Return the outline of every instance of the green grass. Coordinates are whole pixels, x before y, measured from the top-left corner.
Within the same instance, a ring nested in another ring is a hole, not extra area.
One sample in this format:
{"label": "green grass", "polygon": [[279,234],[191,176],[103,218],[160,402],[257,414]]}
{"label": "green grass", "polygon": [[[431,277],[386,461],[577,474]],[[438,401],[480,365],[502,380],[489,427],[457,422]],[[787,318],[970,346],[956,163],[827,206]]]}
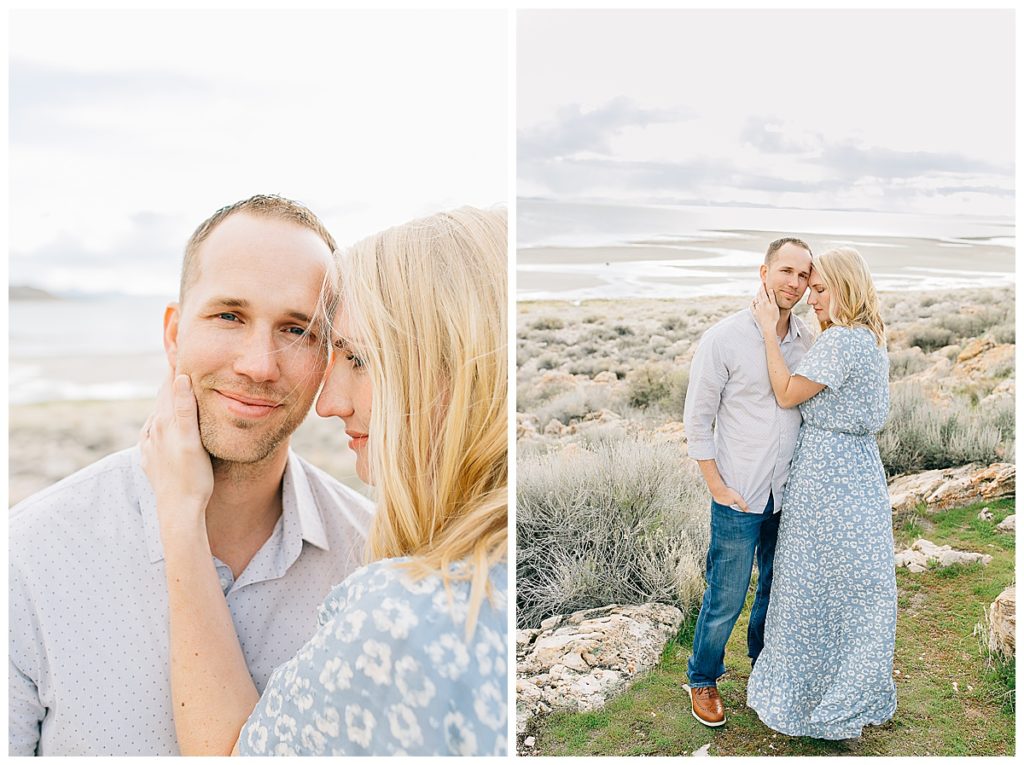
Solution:
{"label": "green grass", "polygon": [[[1014,754],[1014,663],[990,659],[974,629],[988,605],[1014,580],[1014,535],[995,531],[995,525],[1014,511],[1013,500],[1000,500],[928,515],[918,512],[898,518],[893,532],[900,550],[922,535],[937,544],[993,555],[990,565],[974,564],[911,574],[903,568],[897,571],[899,610],[895,662],[898,707],[895,717],[884,725],[865,728],[860,741],[832,742],[802,737],[789,737],[768,729],[744,703],[750,668],[746,653],[745,631],[751,596],[727,646],[727,674],[718,682],[729,721],[713,731],[692,718],[688,698],[683,688],[696,618],[688,617],[678,637],[666,646],[659,666],[597,712],[580,714],[558,713],[534,721],[530,734],[536,738],[532,753],[540,755],[687,755],[710,742],[709,755],[1005,755]],[[992,510],[992,521],[978,521],[977,514],[984,505]]]}

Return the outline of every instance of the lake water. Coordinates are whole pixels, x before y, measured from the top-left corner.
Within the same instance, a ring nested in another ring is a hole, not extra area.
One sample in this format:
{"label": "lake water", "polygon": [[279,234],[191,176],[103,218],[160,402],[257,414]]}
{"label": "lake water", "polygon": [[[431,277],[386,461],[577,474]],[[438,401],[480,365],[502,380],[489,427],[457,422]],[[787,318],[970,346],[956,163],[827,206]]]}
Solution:
{"label": "lake water", "polygon": [[1014,224],[1013,220],[904,215],[864,212],[682,206],[675,207],[563,202],[520,198],[517,204],[517,299],[522,300],[617,298],[676,298],[703,295],[747,294],[755,288],[765,246],[773,238],[785,234],[806,238],[817,252],[832,246],[854,246],[865,256],[878,288],[883,291],[951,289],[967,286],[1002,286],[1014,283]]}
{"label": "lake water", "polygon": [[163,309],[174,297],[118,297],[47,300],[11,300],[9,304],[10,331],[9,340],[9,399],[12,404],[65,400],[115,400],[153,397],[167,369],[162,342]]}

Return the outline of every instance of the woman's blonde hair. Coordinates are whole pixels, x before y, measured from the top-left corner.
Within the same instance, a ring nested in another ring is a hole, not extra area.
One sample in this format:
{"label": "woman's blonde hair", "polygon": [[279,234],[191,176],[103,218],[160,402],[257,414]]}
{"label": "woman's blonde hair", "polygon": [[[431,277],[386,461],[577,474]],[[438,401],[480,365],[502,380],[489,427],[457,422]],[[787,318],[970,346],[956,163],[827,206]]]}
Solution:
{"label": "woman's blonde hair", "polygon": [[813,258],[813,268],[818,271],[830,294],[829,320],[820,323],[823,330],[833,324],[848,327],[864,326],[873,332],[879,346],[885,346],[884,324],[881,318],[879,302],[872,278],[865,261],[856,249],[848,247],[832,248]]}
{"label": "woman's blonde hair", "polygon": [[[410,555],[415,574],[472,579],[467,632],[471,632],[488,586],[488,568],[507,556],[507,231],[507,213],[465,207],[396,226],[359,242],[341,254],[339,299],[348,316],[354,352],[363,359],[373,387],[368,449],[371,479],[376,486],[378,505],[367,543],[368,561]],[[448,567],[458,560],[470,564],[452,573]]]}

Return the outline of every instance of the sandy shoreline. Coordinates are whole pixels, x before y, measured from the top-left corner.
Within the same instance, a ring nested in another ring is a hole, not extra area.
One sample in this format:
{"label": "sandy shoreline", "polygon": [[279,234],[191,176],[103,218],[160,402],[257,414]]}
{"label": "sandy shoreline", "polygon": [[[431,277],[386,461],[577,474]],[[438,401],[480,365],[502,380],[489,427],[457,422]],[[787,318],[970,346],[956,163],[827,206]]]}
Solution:
{"label": "sandy shoreline", "polygon": [[[782,234],[778,231],[738,231],[700,232],[709,236],[673,239],[669,237],[607,246],[549,246],[522,248],[517,253],[517,294],[519,300],[552,299],[563,293],[566,300],[614,298],[689,296],[712,293],[739,294],[755,279],[766,245]],[[859,235],[813,236],[804,237],[816,253],[837,246],[853,246],[863,254],[881,290],[952,288],[959,285],[996,286],[1013,282],[1014,248],[982,241],[967,243],[928,238]]]}
{"label": "sandy shoreline", "polygon": [[[154,405],[152,399],[119,401],[69,401],[11,406],[9,413],[9,506],[113,452],[133,446],[138,441],[138,432]],[[343,424],[336,418],[324,419],[311,412],[293,436],[292,447],[298,454],[346,484],[365,491],[364,486],[355,475],[354,454],[348,447]]]}

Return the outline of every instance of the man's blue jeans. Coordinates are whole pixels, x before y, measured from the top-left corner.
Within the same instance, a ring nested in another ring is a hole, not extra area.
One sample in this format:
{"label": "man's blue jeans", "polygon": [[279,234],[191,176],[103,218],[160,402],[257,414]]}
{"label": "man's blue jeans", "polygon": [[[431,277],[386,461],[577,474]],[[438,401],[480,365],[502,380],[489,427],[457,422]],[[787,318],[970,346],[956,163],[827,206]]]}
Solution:
{"label": "man's blue jeans", "polygon": [[715,686],[718,678],[726,671],[724,660],[726,644],[743,607],[751,579],[753,562],[756,556],[759,574],[756,593],[750,616],[747,639],[749,657],[754,664],[763,647],[765,621],[770,595],[775,550],[779,525],[779,514],[774,513],[774,502],[771,494],[763,514],[744,513],[712,501],[711,518],[711,540],[706,561],[706,588],[695,630],[692,655],[688,663],[689,684],[692,688]]}

